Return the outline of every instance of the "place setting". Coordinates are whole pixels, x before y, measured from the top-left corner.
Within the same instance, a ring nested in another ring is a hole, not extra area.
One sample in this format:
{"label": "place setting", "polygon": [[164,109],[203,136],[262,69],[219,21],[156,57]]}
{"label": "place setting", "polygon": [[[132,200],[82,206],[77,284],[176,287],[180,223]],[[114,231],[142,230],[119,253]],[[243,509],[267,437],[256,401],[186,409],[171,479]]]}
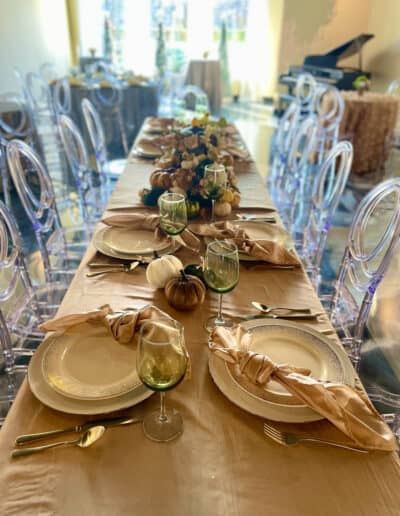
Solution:
{"label": "place setting", "polygon": [[[185,346],[184,330],[181,324],[154,306],[149,305],[142,308],[113,311],[110,306],[106,305],[95,310],[59,317],[44,323],[40,328],[49,333],[30,363],[28,370],[28,383],[34,396],[51,409],[66,413],[85,416],[111,416],[89,420],[76,426],[23,435],[16,437],[16,449],[11,453],[14,458],[25,456],[59,446],[76,445],[83,448],[89,447],[102,437],[105,429],[121,426],[141,424],[145,435],[155,441],[164,442],[177,438],[183,431],[183,421],[178,411],[165,407],[165,391],[172,389],[184,379],[189,363],[189,356]],[[112,416],[113,413],[133,407],[150,397],[155,392],[160,392],[161,408],[142,417],[131,415]],[[79,438],[31,447],[35,442],[57,438],[66,434],[79,434]]]}

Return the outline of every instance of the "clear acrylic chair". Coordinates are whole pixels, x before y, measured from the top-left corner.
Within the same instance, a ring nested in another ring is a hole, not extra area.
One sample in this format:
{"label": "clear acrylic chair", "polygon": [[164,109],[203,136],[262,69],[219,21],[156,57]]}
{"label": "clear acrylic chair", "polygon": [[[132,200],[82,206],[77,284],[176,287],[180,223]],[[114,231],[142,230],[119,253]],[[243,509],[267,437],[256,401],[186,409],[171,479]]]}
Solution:
{"label": "clear acrylic chair", "polygon": [[314,109],[317,119],[317,135],[315,145],[315,150],[318,154],[319,163],[322,163],[327,153],[335,146],[339,139],[339,133],[340,123],[343,117],[345,105],[343,97],[338,89],[330,85],[318,84],[314,98]]}
{"label": "clear acrylic chair", "polygon": [[357,208],[351,225],[347,242],[333,291],[332,296],[320,296],[327,306],[332,323],[341,335],[343,344],[347,350],[354,365],[358,369],[365,327],[377,287],[382,280],[394,255],[397,251],[400,233],[400,178],[394,178],[385,181],[378,185],[364,197]]}
{"label": "clear acrylic chair", "polygon": [[[351,168],[353,156],[353,148],[350,142],[343,141],[336,144],[329,152],[313,178],[311,205],[307,222],[302,231],[293,235],[297,251],[307,272],[308,272],[315,287],[318,291],[320,267],[328,233],[335,213],[345,188]],[[301,209],[301,198],[297,204],[295,199],[294,205]]]}
{"label": "clear acrylic chair", "polygon": [[53,89],[53,99],[54,109],[57,119],[61,114],[68,115],[71,111],[71,93],[69,81],[67,78],[61,78],[55,82]]}
{"label": "clear acrylic chair", "polygon": [[103,126],[106,125],[110,128],[112,144],[116,147],[122,145],[123,155],[127,156],[129,152],[129,147],[126,128],[126,124],[123,116],[122,109],[124,90],[124,82],[117,79],[113,74],[107,70],[104,71],[103,80],[99,80],[92,82],[90,90],[90,100],[101,116]]}
{"label": "clear acrylic chair", "polygon": [[17,94],[12,92],[8,92],[0,95],[0,103],[4,105],[8,106],[7,111],[0,111],[0,168],[2,185],[4,198],[7,206],[11,207],[10,190],[10,179],[5,156],[5,147],[8,141],[15,138],[24,140],[30,145],[35,147],[37,144],[37,138],[30,119],[29,113],[22,97]]}
{"label": "clear acrylic chair", "polygon": [[309,166],[313,156],[311,154],[315,146],[316,130],[316,119],[314,115],[310,115],[301,122],[293,138],[287,157],[285,169],[285,173],[276,178],[274,187],[275,197],[275,202],[279,208],[279,212],[284,223],[289,232],[291,232],[295,214],[294,210],[296,205],[302,197],[301,188],[304,182],[304,169]]}
{"label": "clear acrylic chair", "polygon": [[66,115],[60,115],[59,120],[59,129],[71,170],[75,180],[76,187],[80,201],[80,207],[82,211],[82,220],[86,222],[91,233],[100,216],[101,216],[105,208],[107,200],[106,182],[103,174],[93,170],[90,166],[89,158],[87,150],[79,129],[73,121]]}
{"label": "clear acrylic chair", "polygon": [[106,189],[111,190],[110,179],[118,179],[125,168],[126,164],[126,160],[109,160],[107,151],[105,134],[102,122],[99,114],[89,99],[83,99],[81,103],[82,110],[86,126],[93,149],[97,169],[100,174],[104,174],[106,181]]}
{"label": "clear acrylic chair", "polygon": [[39,70],[39,74],[44,80],[47,84],[50,84],[57,79],[58,75],[56,68],[54,64],[50,62],[45,62],[40,65]]}
{"label": "clear acrylic chair", "polygon": [[30,358],[44,337],[44,333],[36,328],[39,324],[54,316],[63,298],[67,288],[66,284],[59,282],[48,283],[35,286],[32,280],[22,253],[22,243],[15,219],[10,210],[0,201],[0,273],[1,277],[0,288],[0,425],[8,410],[25,375]]}
{"label": "clear acrylic chair", "polygon": [[2,426],[9,410],[15,398],[19,388],[26,374],[27,370],[26,362],[29,360],[29,353],[25,361],[21,356],[17,356],[14,351],[11,339],[6,322],[1,310],[0,311],[0,427]]}
{"label": "clear acrylic chair", "polygon": [[314,112],[314,99],[317,89],[317,83],[311,74],[301,74],[297,79],[295,91],[295,99],[289,106],[282,117],[280,121],[274,137],[274,143],[271,149],[272,154],[270,171],[267,182],[269,190],[274,201],[279,205],[279,199],[276,199],[275,193],[279,191],[279,186],[282,182],[287,168],[287,162],[289,153],[293,139],[302,121]]}
{"label": "clear acrylic chair", "polygon": [[[58,201],[60,205],[68,202],[69,194],[69,190],[72,180],[58,128],[58,114],[51,90],[49,84],[44,80],[42,76],[36,73],[31,72],[26,75],[26,87],[28,94],[28,99],[29,107],[40,143],[41,155],[51,175]],[[64,87],[67,83],[60,83],[58,90],[63,101],[65,92]],[[67,87],[69,93],[69,83]]]}
{"label": "clear acrylic chair", "polygon": [[38,247],[42,257],[46,279],[49,284],[61,278],[64,282],[71,279],[86,249],[89,236],[87,226],[63,228],[57,207],[54,191],[50,177],[38,154],[25,143],[18,140],[13,140],[7,144],[7,161],[14,184],[22,204],[35,232]]}
{"label": "clear acrylic chair", "polygon": [[206,92],[196,85],[185,85],[178,90],[174,96],[173,105],[173,116],[179,118],[184,118],[189,115],[204,115],[205,113],[209,113],[210,109],[208,96]]}

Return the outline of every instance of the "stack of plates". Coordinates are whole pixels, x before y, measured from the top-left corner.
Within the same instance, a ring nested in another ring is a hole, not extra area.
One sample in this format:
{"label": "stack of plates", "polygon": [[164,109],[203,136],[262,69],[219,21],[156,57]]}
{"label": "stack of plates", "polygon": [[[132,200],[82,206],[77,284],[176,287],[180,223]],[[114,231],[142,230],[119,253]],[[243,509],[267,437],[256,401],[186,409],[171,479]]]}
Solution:
{"label": "stack of plates", "polygon": [[134,260],[139,256],[152,256],[155,251],[160,255],[173,253],[180,247],[174,239],[157,240],[153,231],[136,229],[112,227],[107,227],[99,230],[94,236],[93,243],[97,250],[106,255],[115,258],[130,260]]}
{"label": "stack of plates", "polygon": [[162,156],[162,152],[157,146],[150,143],[138,142],[134,147],[132,151],[134,155],[140,157],[150,159],[158,158]]}
{"label": "stack of plates", "polygon": [[[326,381],[341,382],[353,385],[355,380],[355,372],[345,351],[339,346],[328,338],[311,329],[292,322],[273,320],[259,319],[253,321],[249,321],[240,325],[252,332],[253,337],[251,342],[252,350],[269,356],[275,363],[291,365],[310,369],[312,378]],[[281,385],[273,381],[269,382],[262,392],[257,389],[241,375],[236,368],[211,353],[209,363],[210,373],[216,384],[225,396],[232,402],[250,413],[272,420],[286,422],[310,422],[324,418],[297,399]]]}
{"label": "stack of plates", "polygon": [[33,356],[28,369],[28,381],[34,395],[47,406],[63,412],[78,414],[95,414],[106,413],[132,406],[151,396],[152,392],[141,383],[136,371],[136,345],[123,345],[114,340],[105,327],[81,324],[78,332],[52,335],[44,341]]}

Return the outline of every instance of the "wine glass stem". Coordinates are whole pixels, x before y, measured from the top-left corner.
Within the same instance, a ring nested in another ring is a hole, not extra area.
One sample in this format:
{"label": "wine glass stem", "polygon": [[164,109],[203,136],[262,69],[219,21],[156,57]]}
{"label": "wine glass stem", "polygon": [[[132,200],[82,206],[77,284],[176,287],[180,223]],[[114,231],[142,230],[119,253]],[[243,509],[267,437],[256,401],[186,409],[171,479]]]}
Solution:
{"label": "wine glass stem", "polygon": [[219,294],[218,307],[218,311],[217,320],[219,321],[223,321],[222,308],[222,294]]}
{"label": "wine glass stem", "polygon": [[212,204],[211,221],[212,223],[215,222],[215,200],[216,199],[212,198]]}
{"label": "wine glass stem", "polygon": [[160,412],[159,419],[161,423],[163,423],[167,421],[167,418],[165,404],[165,392],[160,392]]}

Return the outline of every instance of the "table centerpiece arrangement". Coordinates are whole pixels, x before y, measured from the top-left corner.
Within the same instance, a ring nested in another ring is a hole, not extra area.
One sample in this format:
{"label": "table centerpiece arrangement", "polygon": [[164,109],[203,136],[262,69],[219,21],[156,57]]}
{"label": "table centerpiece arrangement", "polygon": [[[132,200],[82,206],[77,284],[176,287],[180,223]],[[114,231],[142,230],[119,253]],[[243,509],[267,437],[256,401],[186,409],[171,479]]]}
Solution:
{"label": "table centerpiece arrangement", "polygon": [[[233,208],[237,208],[240,203],[240,194],[237,184],[237,178],[234,171],[234,160],[247,158],[247,152],[239,148],[233,139],[236,130],[222,118],[218,120],[211,120],[207,114],[200,118],[194,118],[189,125],[175,123],[166,134],[153,139],[153,143],[159,146],[163,152],[162,156],[155,162],[156,168],[150,176],[150,188],[145,188],[140,191],[140,196],[144,204],[148,206],[156,206],[160,195],[166,191],[184,194],[187,200],[188,218],[195,218],[202,209],[210,209],[214,199],[215,211],[217,216],[228,216]],[[211,186],[204,176],[205,166],[213,164],[224,165],[226,174],[226,183],[222,185],[216,184]]]}

